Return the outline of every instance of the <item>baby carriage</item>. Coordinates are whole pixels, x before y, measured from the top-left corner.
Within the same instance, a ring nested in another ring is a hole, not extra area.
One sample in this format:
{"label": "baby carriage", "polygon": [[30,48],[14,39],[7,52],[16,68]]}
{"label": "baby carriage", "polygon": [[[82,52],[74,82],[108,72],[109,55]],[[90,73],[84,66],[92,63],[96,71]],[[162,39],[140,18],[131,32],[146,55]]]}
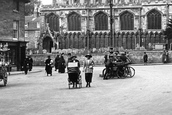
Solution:
{"label": "baby carriage", "polygon": [[79,62],[69,62],[68,65],[68,69],[67,67],[68,71],[68,84],[69,90],[71,87],[76,88],[81,88],[82,86],[82,82],[81,71],[80,71],[77,63]]}

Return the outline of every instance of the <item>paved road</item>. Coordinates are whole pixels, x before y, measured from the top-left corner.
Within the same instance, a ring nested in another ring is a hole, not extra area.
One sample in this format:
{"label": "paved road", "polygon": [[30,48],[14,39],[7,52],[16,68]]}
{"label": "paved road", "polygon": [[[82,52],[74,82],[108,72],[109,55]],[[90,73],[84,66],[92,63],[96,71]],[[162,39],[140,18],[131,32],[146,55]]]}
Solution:
{"label": "paved road", "polygon": [[44,71],[36,73],[30,73],[27,75],[22,74],[9,76],[8,86],[4,87],[0,86],[0,115],[172,115],[172,65],[156,65],[152,66],[133,66],[136,70],[136,74],[134,78],[122,79],[116,79],[102,80],[99,75],[104,67],[96,67],[94,71],[93,83],[91,88],[85,88],[84,76],[82,79],[83,83],[83,88],[79,89],[68,89],[67,74],[60,74],[54,71],[53,76],[47,77]]}

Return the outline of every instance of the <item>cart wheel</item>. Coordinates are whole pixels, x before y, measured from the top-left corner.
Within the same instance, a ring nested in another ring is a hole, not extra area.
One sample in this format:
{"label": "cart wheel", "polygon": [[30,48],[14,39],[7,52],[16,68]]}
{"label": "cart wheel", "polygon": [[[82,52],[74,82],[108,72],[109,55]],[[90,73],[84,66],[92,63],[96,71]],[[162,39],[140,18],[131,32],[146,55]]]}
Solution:
{"label": "cart wheel", "polygon": [[4,84],[5,87],[7,83],[7,73],[5,73],[4,76],[3,80]]}

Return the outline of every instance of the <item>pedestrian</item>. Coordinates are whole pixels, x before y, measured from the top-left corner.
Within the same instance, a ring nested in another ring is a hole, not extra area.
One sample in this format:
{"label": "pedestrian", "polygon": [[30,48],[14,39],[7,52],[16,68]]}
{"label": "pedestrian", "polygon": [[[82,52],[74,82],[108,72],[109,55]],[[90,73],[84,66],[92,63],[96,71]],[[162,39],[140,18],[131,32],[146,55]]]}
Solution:
{"label": "pedestrian", "polygon": [[55,59],[55,70],[56,72],[58,68],[59,70],[59,62],[60,58],[58,53]]}
{"label": "pedestrian", "polygon": [[144,65],[146,65],[148,60],[148,56],[146,52],[145,51],[143,57]]}
{"label": "pedestrian", "polygon": [[85,75],[86,87],[91,87],[90,83],[92,82],[93,70],[94,65],[94,61],[90,58],[92,58],[92,55],[90,54],[88,54],[84,57],[86,57],[86,59],[83,63],[83,72],[85,72]]}
{"label": "pedestrian", "polygon": [[33,60],[31,56],[29,54],[28,58],[29,66],[29,71],[32,71],[33,64]]}
{"label": "pedestrian", "polygon": [[52,77],[52,71],[53,61],[49,55],[47,60],[46,58],[45,65],[45,69],[48,77],[49,73]]}
{"label": "pedestrian", "polygon": [[68,57],[67,62],[69,62],[70,61],[72,56],[71,53],[68,53]]}
{"label": "pedestrian", "polygon": [[63,55],[65,54],[63,53],[61,53],[59,60],[59,71],[57,72],[61,73],[65,73],[66,63],[65,65],[65,60]]}
{"label": "pedestrian", "polygon": [[76,87],[77,89],[77,85],[80,73],[81,73],[80,70],[80,64],[79,60],[75,59],[78,57],[74,55],[73,55],[69,61],[67,63],[68,77],[69,82],[72,82],[73,86],[73,88]]}
{"label": "pedestrian", "polygon": [[28,73],[29,67],[29,62],[28,57],[24,59],[24,62],[23,67],[25,75]]}

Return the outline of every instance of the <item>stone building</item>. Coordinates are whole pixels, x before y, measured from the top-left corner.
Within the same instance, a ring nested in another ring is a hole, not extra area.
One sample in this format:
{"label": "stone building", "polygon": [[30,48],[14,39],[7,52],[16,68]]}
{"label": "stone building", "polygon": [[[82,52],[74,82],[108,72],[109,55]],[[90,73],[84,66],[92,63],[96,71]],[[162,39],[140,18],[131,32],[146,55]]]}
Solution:
{"label": "stone building", "polygon": [[10,57],[8,57],[11,62],[12,65],[18,69],[16,70],[21,70],[21,68],[23,61],[25,57],[25,53],[26,45],[27,41],[25,40],[24,33],[25,15],[24,17],[25,3],[27,3],[31,1],[29,0],[1,0],[0,5],[1,3],[0,12],[1,17],[0,20],[0,48],[7,47],[10,49],[9,56]]}
{"label": "stone building", "polygon": [[[171,0],[111,0],[112,4],[112,11],[110,8],[110,0],[53,0],[53,4],[51,5],[42,6],[40,11],[45,18],[44,22],[45,26],[45,30],[43,35],[40,39],[40,44],[42,44],[42,48],[47,50],[49,53],[53,49],[83,48],[99,48],[111,46],[116,47],[121,47],[125,49],[134,49],[138,48],[153,49],[163,49],[166,42],[163,35],[163,31],[166,27],[169,18],[171,18],[172,10],[172,4]],[[171,46],[170,44],[172,41],[168,41],[168,45]],[[112,35],[110,34],[110,30],[112,31]]]}
{"label": "stone building", "polygon": [[43,16],[38,16],[33,15],[29,16],[25,16],[25,39],[30,42],[27,43],[27,49],[26,47],[27,54],[32,54],[39,53],[38,50],[38,43],[42,27],[42,25],[44,18]]}

